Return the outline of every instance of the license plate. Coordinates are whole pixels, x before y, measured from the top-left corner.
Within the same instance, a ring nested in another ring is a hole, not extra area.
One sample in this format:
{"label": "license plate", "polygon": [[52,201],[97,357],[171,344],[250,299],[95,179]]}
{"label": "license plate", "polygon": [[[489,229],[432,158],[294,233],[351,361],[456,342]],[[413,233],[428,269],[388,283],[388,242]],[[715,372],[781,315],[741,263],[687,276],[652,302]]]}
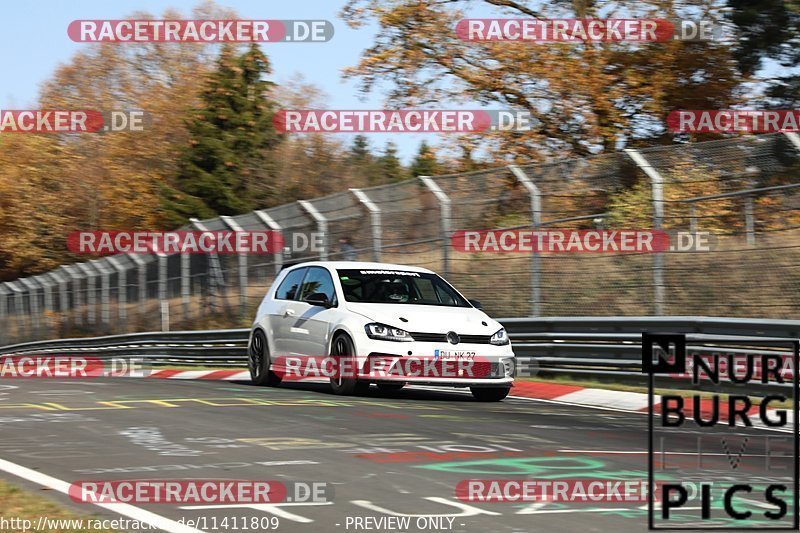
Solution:
{"label": "license plate", "polygon": [[434,359],[470,360],[468,361],[474,360],[477,352],[471,351],[445,350],[435,349],[434,354]]}

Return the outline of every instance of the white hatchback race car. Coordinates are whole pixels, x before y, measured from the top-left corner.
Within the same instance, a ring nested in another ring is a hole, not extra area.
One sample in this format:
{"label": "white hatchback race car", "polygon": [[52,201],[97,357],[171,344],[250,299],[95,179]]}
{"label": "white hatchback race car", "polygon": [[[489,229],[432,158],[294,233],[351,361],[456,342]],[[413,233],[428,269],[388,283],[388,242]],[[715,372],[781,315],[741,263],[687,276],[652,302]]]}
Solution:
{"label": "white hatchback race car", "polygon": [[259,306],[248,344],[248,365],[253,383],[276,386],[283,379],[325,377],[336,394],[357,394],[365,392],[371,382],[386,390],[398,390],[408,383],[452,387],[469,387],[475,398],[481,401],[499,401],[507,396],[514,379],[515,357],[506,330],[477,307],[480,303],[468,300],[437,274],[427,269],[393,264],[342,261],[338,262],[309,262],[284,268]]}

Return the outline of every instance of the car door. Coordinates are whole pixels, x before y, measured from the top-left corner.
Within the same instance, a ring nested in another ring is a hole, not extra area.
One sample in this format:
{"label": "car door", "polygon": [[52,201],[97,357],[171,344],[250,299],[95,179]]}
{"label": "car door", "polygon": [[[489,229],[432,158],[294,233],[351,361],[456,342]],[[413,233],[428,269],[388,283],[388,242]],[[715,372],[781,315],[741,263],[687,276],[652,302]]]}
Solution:
{"label": "car door", "polygon": [[300,267],[288,272],[276,291],[274,297],[274,303],[270,317],[270,324],[272,328],[272,338],[276,356],[284,356],[290,354],[290,336],[295,317],[298,311],[297,304],[303,279],[307,271],[307,267]]}
{"label": "car door", "polygon": [[324,293],[334,305],[338,304],[332,277],[327,268],[312,265],[308,270],[303,280],[297,303],[297,313],[292,324],[290,334],[290,351],[294,354],[321,357],[326,355],[330,325],[336,312],[335,306],[329,309],[322,306],[307,304],[303,300],[313,293]]}

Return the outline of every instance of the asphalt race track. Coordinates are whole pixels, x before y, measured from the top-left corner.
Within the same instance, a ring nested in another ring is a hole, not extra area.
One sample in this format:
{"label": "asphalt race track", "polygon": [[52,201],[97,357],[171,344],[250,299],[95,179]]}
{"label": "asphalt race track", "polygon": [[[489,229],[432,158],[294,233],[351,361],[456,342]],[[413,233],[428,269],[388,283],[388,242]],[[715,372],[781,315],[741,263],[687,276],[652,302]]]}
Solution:
{"label": "asphalt race track", "polygon": [[[334,397],[323,384],[292,384],[266,389],[239,382],[138,379],[4,379],[0,380],[1,476],[81,511],[105,517],[118,517],[112,510],[71,501],[58,487],[79,480],[144,479],[243,479],[326,484],[330,501],[295,501],[272,505],[232,507],[184,506],[168,504],[135,504],[134,514],[163,520],[164,531],[224,531],[223,517],[278,517],[278,531],[338,532],[392,529],[375,526],[379,522],[355,522],[358,517],[411,516],[408,531],[509,532],[548,531],[646,531],[647,505],[638,503],[520,503],[462,502],[454,496],[457,482],[467,479],[647,479],[647,419],[645,415],[510,398],[500,403],[478,403],[467,393],[410,388],[396,393],[384,393],[373,387],[367,397]],[[710,476],[727,466],[710,458],[704,466]],[[764,432],[750,429],[754,443]],[[758,455],[758,442],[747,451]],[[194,527],[179,526],[193,520]]]}

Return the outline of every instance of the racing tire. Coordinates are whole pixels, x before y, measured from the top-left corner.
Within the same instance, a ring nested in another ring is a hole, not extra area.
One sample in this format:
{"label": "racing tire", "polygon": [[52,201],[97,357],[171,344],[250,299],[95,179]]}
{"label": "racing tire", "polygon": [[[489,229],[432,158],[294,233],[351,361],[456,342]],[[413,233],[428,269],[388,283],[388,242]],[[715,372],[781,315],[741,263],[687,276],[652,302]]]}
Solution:
{"label": "racing tire", "polygon": [[491,387],[489,388],[475,387],[470,388],[472,394],[475,399],[481,402],[495,402],[500,401],[507,397],[510,391],[510,387]]}
{"label": "racing tire", "polygon": [[354,377],[344,377],[341,375],[342,369],[342,360],[349,359],[348,371],[355,372],[355,349],[352,339],[347,335],[342,333],[336,336],[333,341],[331,349],[331,356],[337,359],[337,375],[330,378],[331,388],[334,394],[341,395],[360,395],[366,393],[369,388],[370,383],[367,381],[361,381]]}
{"label": "racing tire", "polygon": [[282,378],[270,370],[271,362],[268,345],[265,334],[260,330],[256,330],[253,335],[250,345],[248,357],[248,369],[253,383],[258,386],[275,386],[279,385]]}

